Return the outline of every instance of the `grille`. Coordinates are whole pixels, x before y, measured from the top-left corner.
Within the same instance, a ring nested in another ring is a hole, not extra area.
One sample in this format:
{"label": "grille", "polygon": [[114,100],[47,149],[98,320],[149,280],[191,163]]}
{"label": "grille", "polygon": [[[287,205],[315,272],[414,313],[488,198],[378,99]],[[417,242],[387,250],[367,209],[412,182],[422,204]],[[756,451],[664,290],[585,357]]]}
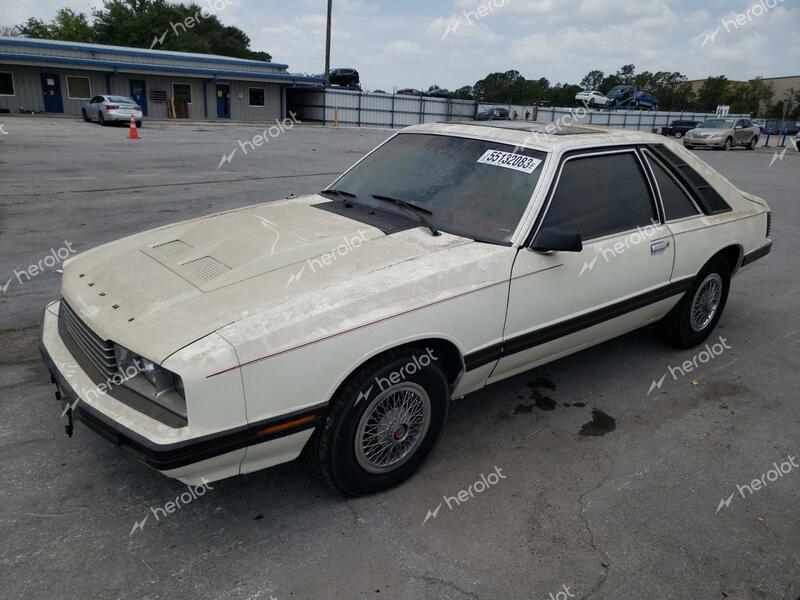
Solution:
{"label": "grille", "polygon": [[151,246],[151,250],[165,256],[169,256],[173,257],[181,255],[193,247],[180,240],[174,240]]}
{"label": "grille", "polygon": [[205,256],[182,264],[182,266],[187,270],[194,274],[201,282],[208,282],[230,271],[231,268],[210,256]]}
{"label": "grille", "polygon": [[104,341],[88,328],[66,302],[62,298],[59,314],[59,324],[70,336],[83,352],[92,364],[104,375],[109,378],[118,373],[117,364],[113,344],[109,341]]}

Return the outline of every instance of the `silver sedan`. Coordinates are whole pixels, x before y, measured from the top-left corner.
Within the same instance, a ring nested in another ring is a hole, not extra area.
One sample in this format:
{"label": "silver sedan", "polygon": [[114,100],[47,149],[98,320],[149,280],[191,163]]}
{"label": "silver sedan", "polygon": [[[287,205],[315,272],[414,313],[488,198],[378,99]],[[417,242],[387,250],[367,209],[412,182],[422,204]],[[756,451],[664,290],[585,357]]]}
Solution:
{"label": "silver sedan", "polygon": [[754,150],[757,146],[761,130],[748,119],[724,118],[713,118],[686,133],[684,140],[685,147],[691,149],[695,147],[707,147],[720,148],[728,151],[737,146],[744,146],[750,150]]}
{"label": "silver sedan", "polygon": [[106,95],[104,96],[95,96],[84,104],[82,110],[82,114],[84,121],[88,122],[97,120],[101,125],[109,123],[122,121],[128,123],[133,114],[137,127],[141,127],[143,115],[142,109],[133,99],[128,97]]}

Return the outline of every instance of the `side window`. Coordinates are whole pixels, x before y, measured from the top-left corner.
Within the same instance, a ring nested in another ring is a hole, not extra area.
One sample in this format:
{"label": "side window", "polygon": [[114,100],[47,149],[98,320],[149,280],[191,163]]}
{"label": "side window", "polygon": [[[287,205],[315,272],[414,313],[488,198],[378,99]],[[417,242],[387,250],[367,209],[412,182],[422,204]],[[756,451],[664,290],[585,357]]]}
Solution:
{"label": "side window", "polygon": [[666,215],[666,220],[670,221],[698,215],[699,214],[694,204],[674,178],[655,158],[648,154],[647,159],[653,171],[660,192]]}
{"label": "side window", "polygon": [[637,158],[633,152],[570,159],[565,162],[554,194],[542,226],[579,231],[584,240],[627,231],[653,224],[657,221],[650,190]]}
{"label": "side window", "polygon": [[706,214],[716,214],[733,210],[711,184],[707,181],[683,159],[662,145],[652,145],[649,149],[677,174],[679,179]]}

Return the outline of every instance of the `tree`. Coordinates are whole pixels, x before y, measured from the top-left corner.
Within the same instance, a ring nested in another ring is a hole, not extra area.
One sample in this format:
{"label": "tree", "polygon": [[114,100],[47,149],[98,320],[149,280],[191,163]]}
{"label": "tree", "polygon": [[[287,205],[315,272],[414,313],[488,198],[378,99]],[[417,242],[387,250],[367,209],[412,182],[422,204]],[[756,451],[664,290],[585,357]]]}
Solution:
{"label": "tree", "polygon": [[605,77],[604,73],[599,70],[592,70],[581,80],[580,85],[584,90],[598,90],[602,83]]}
{"label": "tree", "polygon": [[17,37],[20,35],[19,28],[15,26],[0,26],[0,36],[7,37]]}
{"label": "tree", "polygon": [[525,80],[517,70],[510,70],[503,73],[497,72],[489,75],[475,84],[473,89],[476,99],[483,102],[494,103],[524,103],[524,90]]}
{"label": "tree", "polygon": [[731,106],[731,111],[735,113],[746,113],[754,115],[760,114],[763,107],[768,107],[772,105],[774,93],[773,85],[765,83],[760,76],[746,83],[731,83],[724,98],[724,103]]}
{"label": "tree", "polygon": [[632,64],[628,64],[621,67],[617,72],[617,76],[622,84],[629,85],[633,85],[636,67]]}
{"label": "tree", "polygon": [[615,74],[604,77],[598,89],[601,93],[606,94],[613,88],[617,86],[622,84],[622,81],[618,75]]}
{"label": "tree", "polygon": [[452,97],[456,99],[473,100],[474,98],[474,92],[472,86],[464,86],[455,90]]}
{"label": "tree", "polygon": [[96,34],[84,13],[77,13],[67,8],[62,8],[57,13],[55,17],[50,23],[46,23],[39,19],[31,17],[22,25],[18,27],[20,35],[24,37],[91,43],[96,41]]}
{"label": "tree", "polygon": [[194,3],[184,4],[172,4],[164,0],[105,0],[103,7],[93,9],[91,25],[83,13],[75,13],[68,9],[61,9],[52,22],[47,23],[32,17],[19,28],[22,36],[30,37],[105,44],[144,48],[154,48],[188,52],[205,53],[256,60],[271,61],[269,53],[249,49],[250,39],[245,32],[236,27],[226,26],[208,8]]}
{"label": "tree", "polygon": [[697,105],[698,109],[704,112],[715,112],[716,107],[724,103],[729,84],[729,80],[724,76],[712,77],[707,78],[697,93]]}

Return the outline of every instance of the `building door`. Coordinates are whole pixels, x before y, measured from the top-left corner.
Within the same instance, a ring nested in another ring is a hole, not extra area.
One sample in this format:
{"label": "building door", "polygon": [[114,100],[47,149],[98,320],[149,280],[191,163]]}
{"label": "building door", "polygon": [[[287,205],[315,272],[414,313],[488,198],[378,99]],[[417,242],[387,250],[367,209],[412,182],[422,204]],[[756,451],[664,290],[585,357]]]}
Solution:
{"label": "building door", "polygon": [[63,113],[63,104],[61,92],[60,79],[59,75],[55,73],[42,73],[41,78],[45,112],[56,113]]}
{"label": "building door", "polygon": [[130,95],[142,109],[143,115],[148,116],[148,111],[146,89],[146,84],[145,80],[138,80],[130,79]]}
{"label": "building door", "polygon": [[217,106],[217,118],[230,118],[230,84],[216,84]]}

